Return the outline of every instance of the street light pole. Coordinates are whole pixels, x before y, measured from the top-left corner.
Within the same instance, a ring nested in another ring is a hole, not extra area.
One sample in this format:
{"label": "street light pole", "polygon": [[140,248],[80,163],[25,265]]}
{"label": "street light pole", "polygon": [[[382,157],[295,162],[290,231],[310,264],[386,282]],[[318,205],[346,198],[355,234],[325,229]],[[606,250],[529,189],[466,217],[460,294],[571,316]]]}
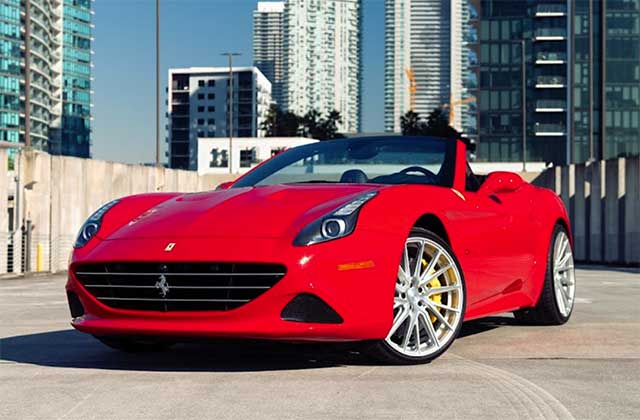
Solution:
{"label": "street light pole", "polygon": [[160,88],[160,9],[159,0],[156,0],[156,166],[161,167],[160,156],[160,95],[161,97]]}
{"label": "street light pole", "polygon": [[220,54],[228,57],[229,69],[229,109],[228,116],[229,114],[228,123],[229,147],[228,155],[228,159],[229,173],[233,174],[232,161],[233,132],[233,109],[234,105],[233,84],[233,70],[232,61],[234,56],[240,56],[240,53],[230,52],[227,52]]}
{"label": "street light pole", "polygon": [[525,45],[525,39],[520,40],[521,46],[521,90],[522,104],[521,103],[522,112],[522,172],[526,172],[527,154],[526,147],[527,149],[526,127],[527,129],[526,104],[526,78]]}

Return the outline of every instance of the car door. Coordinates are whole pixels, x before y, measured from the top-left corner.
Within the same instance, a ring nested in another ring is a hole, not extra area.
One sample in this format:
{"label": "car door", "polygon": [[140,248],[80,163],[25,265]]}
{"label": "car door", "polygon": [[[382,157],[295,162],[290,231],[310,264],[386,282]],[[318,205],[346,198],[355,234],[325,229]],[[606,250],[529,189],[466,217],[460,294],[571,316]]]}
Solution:
{"label": "car door", "polygon": [[512,178],[508,173],[497,173],[489,176],[482,187],[476,191],[464,191],[465,205],[456,216],[456,223],[463,233],[465,272],[471,304],[487,300],[508,290],[521,287],[530,263],[526,243],[526,227],[524,222],[527,216],[522,203],[524,195],[511,185],[505,187],[504,182],[509,183]]}

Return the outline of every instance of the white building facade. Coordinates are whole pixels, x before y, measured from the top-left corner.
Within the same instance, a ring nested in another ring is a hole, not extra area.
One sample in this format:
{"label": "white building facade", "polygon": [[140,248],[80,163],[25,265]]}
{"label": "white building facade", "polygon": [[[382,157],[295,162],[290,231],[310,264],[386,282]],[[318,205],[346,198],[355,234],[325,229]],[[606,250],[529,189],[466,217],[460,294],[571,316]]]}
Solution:
{"label": "white building facade", "polygon": [[284,15],[285,3],[282,1],[278,2],[258,2],[257,7],[253,14],[253,54],[254,64],[267,78],[272,84],[272,96],[275,103],[281,106],[283,102],[282,91],[283,73],[284,69],[283,60]]}
{"label": "white building facade", "polygon": [[[424,118],[435,108],[447,108],[449,103],[457,103],[469,96],[467,88],[470,76],[470,64],[474,54],[466,45],[472,29],[469,23],[471,18],[468,0],[386,0],[385,5],[385,132],[401,132],[400,117],[411,109]],[[474,105],[460,104],[455,106],[453,126],[462,131],[471,117],[469,111]],[[409,88],[413,84],[415,91],[413,98]]]}
{"label": "white building facade", "polygon": [[338,126],[341,132],[359,132],[361,128],[361,22],[362,5],[360,0],[349,1],[325,0],[287,0],[284,9],[284,37],[283,44],[284,56],[283,109],[302,115],[313,109],[325,114],[333,110],[339,111],[342,117],[342,123]]}
{"label": "white building facade", "polygon": [[[301,137],[270,137],[266,138],[234,138],[231,147],[231,172],[235,174],[242,174],[264,161],[287,149],[306,144],[318,142],[314,139]],[[229,139],[221,138],[200,138],[198,146],[198,159],[197,170],[200,175],[211,174],[229,174]]]}
{"label": "white building facade", "polygon": [[170,168],[197,170],[198,139],[208,137],[251,137],[263,137],[261,126],[265,119],[272,101],[271,92],[271,82],[255,67],[233,67],[233,130],[230,134],[228,107],[229,89],[229,67],[194,67],[181,69],[170,69],[168,75],[167,127],[168,131],[168,150],[167,155]]}

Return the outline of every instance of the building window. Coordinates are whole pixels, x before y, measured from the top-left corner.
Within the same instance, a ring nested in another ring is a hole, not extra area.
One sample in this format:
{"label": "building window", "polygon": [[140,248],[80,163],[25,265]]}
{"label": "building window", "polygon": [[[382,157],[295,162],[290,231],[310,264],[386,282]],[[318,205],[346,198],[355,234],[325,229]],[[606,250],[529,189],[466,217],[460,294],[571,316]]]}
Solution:
{"label": "building window", "polygon": [[257,161],[255,157],[255,148],[251,148],[249,149],[241,150],[240,153],[240,167],[244,168],[251,167],[252,163],[257,163]]}
{"label": "building window", "polygon": [[197,109],[198,112],[203,112],[205,111],[205,107],[203,106],[198,106]]}
{"label": "building window", "polygon": [[215,94],[214,93],[210,93],[207,95],[207,99],[212,100],[216,99],[215,98]]}
{"label": "building window", "polygon": [[215,106],[209,106],[208,108],[208,112],[215,112]]}
{"label": "building window", "polygon": [[197,99],[199,100],[203,100],[205,99],[205,95],[202,93],[201,93],[197,95]]}
{"label": "building window", "polygon": [[202,130],[198,130],[197,133],[197,137],[201,138],[204,137],[205,137],[205,132]]}
{"label": "building window", "polygon": [[204,87],[205,85],[205,81],[203,80],[199,80],[198,82],[198,86],[200,87]]}
{"label": "building window", "polygon": [[208,167],[215,168],[228,167],[227,150],[219,150],[218,148],[214,148],[210,151],[211,159]]}
{"label": "building window", "polygon": [[215,125],[215,119],[208,119],[208,125]]}
{"label": "building window", "polygon": [[197,125],[204,125],[205,120],[203,119],[198,119],[197,121]]}
{"label": "building window", "polygon": [[208,80],[207,85],[210,87],[214,87],[215,85],[215,80]]}
{"label": "building window", "polygon": [[215,131],[210,131],[212,130],[208,131],[207,136],[210,137],[215,137],[216,135],[215,136]]}

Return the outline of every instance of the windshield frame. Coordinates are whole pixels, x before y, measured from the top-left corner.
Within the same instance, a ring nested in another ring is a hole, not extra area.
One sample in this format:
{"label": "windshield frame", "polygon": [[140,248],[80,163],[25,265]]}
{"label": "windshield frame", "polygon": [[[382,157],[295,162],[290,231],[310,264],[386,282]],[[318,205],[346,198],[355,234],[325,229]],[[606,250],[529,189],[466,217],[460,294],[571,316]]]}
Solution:
{"label": "windshield frame", "polygon": [[[456,161],[457,140],[437,137],[417,136],[378,136],[374,137],[360,137],[343,139],[325,140],[295,147],[287,150],[262,163],[236,180],[229,188],[235,188],[252,187],[276,172],[308,156],[319,153],[337,143],[351,144],[355,145],[369,143],[382,143],[397,140],[441,142],[445,144],[444,159],[439,173],[441,182],[437,184],[423,184],[417,183],[387,184],[391,185],[413,185],[436,186],[452,188],[454,184]],[[293,182],[282,184],[291,185],[297,184],[300,185],[310,184],[314,182]],[[327,183],[340,185],[340,183],[327,181]],[[377,183],[369,182],[370,186]],[[415,166],[421,166],[418,162]]]}

